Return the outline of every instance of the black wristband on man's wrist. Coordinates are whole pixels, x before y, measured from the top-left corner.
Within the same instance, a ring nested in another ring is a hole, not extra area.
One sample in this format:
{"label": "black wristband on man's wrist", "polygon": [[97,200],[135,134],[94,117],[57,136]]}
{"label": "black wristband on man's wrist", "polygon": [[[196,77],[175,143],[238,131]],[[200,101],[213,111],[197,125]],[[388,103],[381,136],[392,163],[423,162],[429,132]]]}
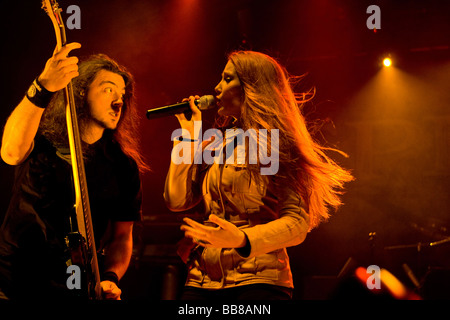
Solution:
{"label": "black wristband on man's wrist", "polygon": [[31,102],[38,107],[41,108],[45,109],[47,107],[51,100],[55,92],[51,92],[41,85],[37,78],[36,78],[31,85],[28,90],[26,94],[26,96],[30,101]]}
{"label": "black wristband on man's wrist", "polygon": [[118,286],[119,284],[119,278],[115,272],[111,271],[107,271],[103,273],[101,277],[101,281],[110,281],[114,283]]}

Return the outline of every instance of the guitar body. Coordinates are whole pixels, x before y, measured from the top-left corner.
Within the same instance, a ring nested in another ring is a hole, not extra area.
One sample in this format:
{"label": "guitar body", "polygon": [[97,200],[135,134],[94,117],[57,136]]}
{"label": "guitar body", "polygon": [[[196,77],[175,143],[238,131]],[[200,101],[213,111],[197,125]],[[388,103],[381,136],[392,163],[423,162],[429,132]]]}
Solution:
{"label": "guitar body", "polygon": [[[78,232],[70,232],[66,237],[66,244],[68,252],[70,259],[69,265],[75,265],[80,267],[81,287],[80,289],[72,289],[77,291],[73,293],[75,296],[93,300],[98,300],[101,296],[98,296],[96,290],[97,290],[94,272],[90,269],[89,264],[90,259],[85,238]],[[100,291],[98,294],[100,295]]]}
{"label": "guitar body", "polygon": [[[70,263],[78,266],[82,271],[82,294],[87,296],[90,299],[101,299],[100,279],[96,248],[91,215],[82,148],[81,139],[78,125],[78,121],[74,99],[72,83],[71,81],[64,90],[66,109],[67,130],[68,132],[74,186],[75,200],[74,206],[76,217],[76,229],[66,237],[66,241],[71,258]],[[42,8],[46,11],[52,22],[55,30],[56,40],[58,49],[62,48],[67,42],[66,38],[65,27],[61,17],[61,10],[58,4],[55,0],[42,0]]]}

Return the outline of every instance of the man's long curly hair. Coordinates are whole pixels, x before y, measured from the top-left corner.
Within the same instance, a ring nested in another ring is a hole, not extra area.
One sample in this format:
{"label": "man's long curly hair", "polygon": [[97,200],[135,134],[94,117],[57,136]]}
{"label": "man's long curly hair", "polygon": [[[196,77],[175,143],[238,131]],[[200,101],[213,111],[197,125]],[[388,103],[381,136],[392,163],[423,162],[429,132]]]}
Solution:
{"label": "man's long curly hair", "polygon": [[[88,57],[79,63],[79,75],[72,80],[74,98],[80,131],[82,131],[90,117],[90,109],[87,100],[88,91],[98,72],[102,70],[106,70],[117,74],[123,77],[125,84],[125,95],[123,99],[122,113],[117,128],[113,130],[106,129],[104,133],[109,135],[120,145],[123,152],[135,160],[141,172],[146,171],[148,168],[139,150],[139,141],[137,132],[139,124],[139,119],[135,103],[134,90],[134,80],[131,74],[122,66],[104,54],[99,54]],[[55,95],[44,113],[40,124],[39,131],[42,134],[58,148],[69,148],[66,118],[64,90],[60,90]]]}
{"label": "man's long curly hair", "polygon": [[[263,53],[251,51],[236,51],[229,54],[228,59],[234,65],[244,93],[240,119],[238,119],[241,128],[246,131],[250,129],[258,130],[266,129],[268,133],[272,129],[279,129],[279,170],[277,176],[283,185],[291,185],[301,196],[307,207],[310,218],[310,229],[318,226],[320,222],[329,219],[329,208],[337,209],[341,204],[340,196],[345,182],[354,180],[350,172],[341,167],[324,152],[330,150],[337,150],[321,146],[313,139],[307,127],[306,121],[302,113],[302,106],[313,97],[313,91],[295,95],[293,88],[294,82],[298,82],[298,78],[291,77],[283,66],[273,58]],[[248,165],[252,174],[257,175],[260,170],[260,165]]]}

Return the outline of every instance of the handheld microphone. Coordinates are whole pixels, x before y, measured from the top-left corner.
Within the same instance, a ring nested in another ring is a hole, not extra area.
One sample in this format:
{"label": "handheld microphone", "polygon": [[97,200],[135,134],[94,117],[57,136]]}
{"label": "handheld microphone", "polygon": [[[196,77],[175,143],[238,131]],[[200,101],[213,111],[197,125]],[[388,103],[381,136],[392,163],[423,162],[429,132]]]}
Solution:
{"label": "handheld microphone", "polygon": [[[147,110],[146,115],[148,119],[152,119],[161,118],[166,116],[173,115],[185,112],[190,112],[189,100],[185,102],[177,103],[175,104],[153,109]],[[196,105],[201,110],[207,110],[213,108],[215,105],[215,99],[213,95],[205,95],[194,101]]]}

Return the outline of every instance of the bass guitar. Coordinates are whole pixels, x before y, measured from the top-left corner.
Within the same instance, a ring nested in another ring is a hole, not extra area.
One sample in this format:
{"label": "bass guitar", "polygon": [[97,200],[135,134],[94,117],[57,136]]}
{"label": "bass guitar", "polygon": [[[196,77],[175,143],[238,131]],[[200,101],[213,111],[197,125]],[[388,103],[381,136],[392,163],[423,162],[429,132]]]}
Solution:
{"label": "bass guitar", "polygon": [[[101,298],[100,276],[92,221],[84,163],[80,133],[79,132],[78,121],[74,99],[72,81],[64,89],[64,93],[66,108],[66,114],[67,128],[69,140],[75,197],[74,207],[76,215],[76,225],[66,239],[71,256],[70,263],[79,266],[83,274],[82,289],[83,294],[93,301]],[[57,48],[61,49],[67,42],[65,28],[61,15],[61,10],[58,3],[53,0],[42,0],[42,7],[51,19],[56,35]]]}

